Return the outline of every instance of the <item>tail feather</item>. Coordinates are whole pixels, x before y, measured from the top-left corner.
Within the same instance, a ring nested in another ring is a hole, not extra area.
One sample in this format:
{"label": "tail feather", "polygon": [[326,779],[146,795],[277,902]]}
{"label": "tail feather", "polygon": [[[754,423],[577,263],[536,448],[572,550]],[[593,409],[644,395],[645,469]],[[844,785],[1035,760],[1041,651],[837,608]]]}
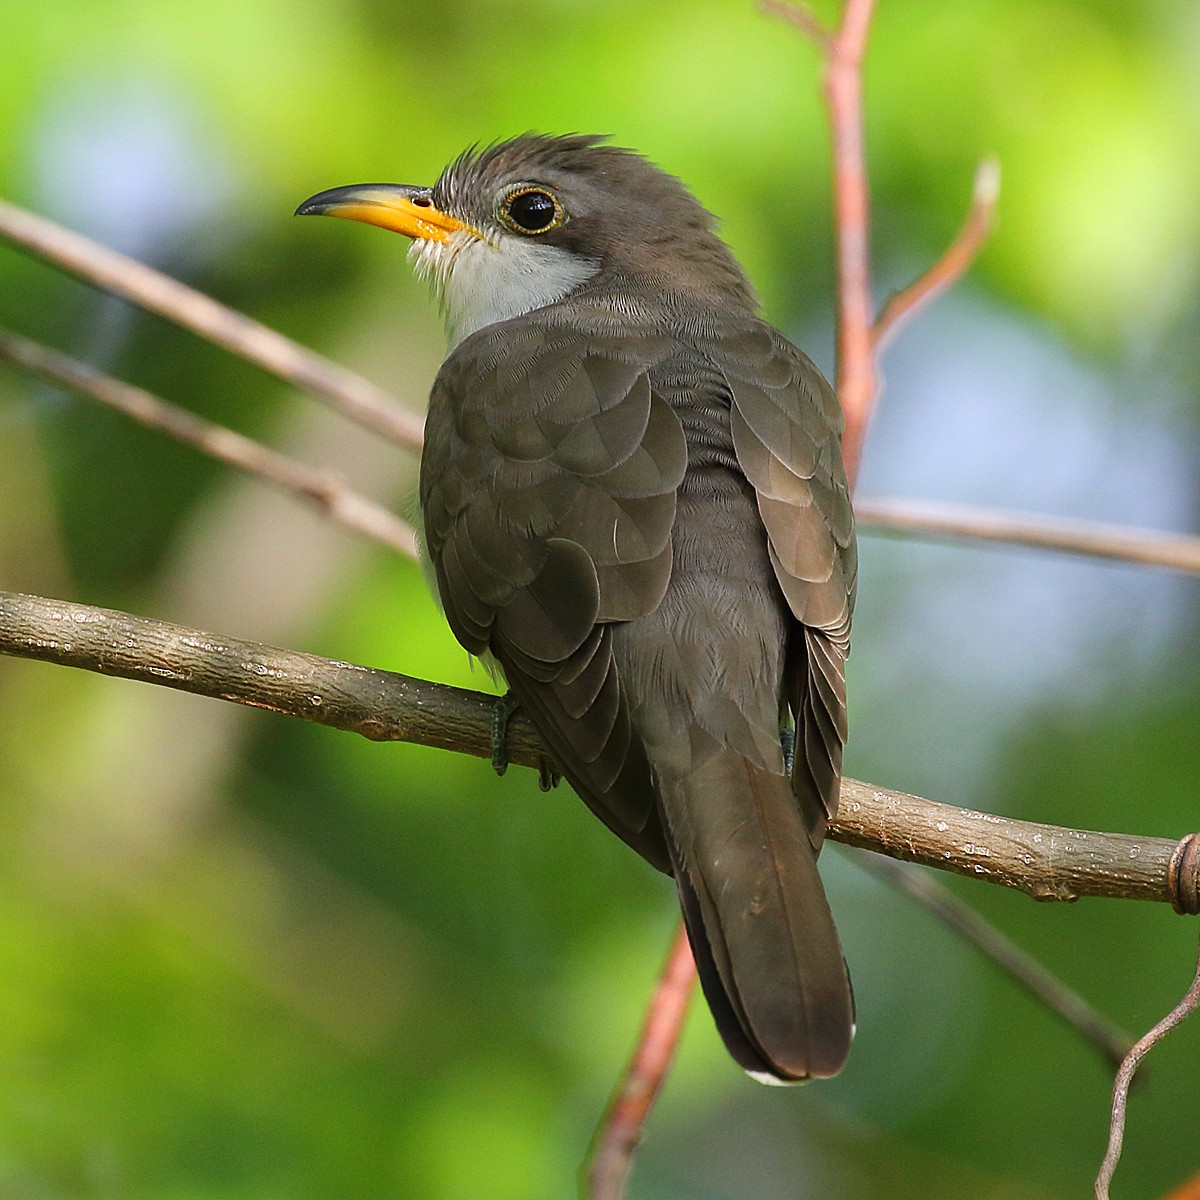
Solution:
{"label": "tail feather", "polygon": [[663,783],[661,794],[671,856],[689,936],[708,1004],[730,1053],[748,1072],[784,1083],[837,1074],[846,1059],[854,1029],[853,999],[841,948],[816,867],[815,852],[789,780],[724,747],[687,775]]}

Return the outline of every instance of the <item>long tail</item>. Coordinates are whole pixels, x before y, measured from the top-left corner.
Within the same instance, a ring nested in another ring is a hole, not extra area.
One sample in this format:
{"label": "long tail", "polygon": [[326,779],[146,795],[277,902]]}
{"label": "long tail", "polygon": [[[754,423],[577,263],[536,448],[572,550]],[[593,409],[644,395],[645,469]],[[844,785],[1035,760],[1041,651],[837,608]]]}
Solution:
{"label": "long tail", "polygon": [[854,1002],[841,947],[817,869],[815,852],[788,777],[768,771],[724,748],[684,778],[663,783],[661,795],[672,860],[687,929],[704,992],[718,1028],[732,1056],[745,1070],[766,1082],[788,1083],[837,1074],[845,1062],[854,1032]]}

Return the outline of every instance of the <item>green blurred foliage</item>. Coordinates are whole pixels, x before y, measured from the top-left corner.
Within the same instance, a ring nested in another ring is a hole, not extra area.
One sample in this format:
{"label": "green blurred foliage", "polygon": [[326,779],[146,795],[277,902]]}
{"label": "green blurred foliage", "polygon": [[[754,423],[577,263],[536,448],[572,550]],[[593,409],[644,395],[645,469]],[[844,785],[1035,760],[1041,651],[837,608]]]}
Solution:
{"label": "green blurred foliage", "polygon": [[[565,788],[543,796],[528,771],[496,780],[483,764],[420,748],[382,745],[137,685],[3,659],[0,690],[0,1191],[5,1200],[301,1200],[320,1197],[523,1200],[564,1195],[621,1062],[674,919],[671,890],[593,821]],[[814,49],[745,2],[506,0],[213,0],[0,0],[0,192],[145,258],[386,383],[419,407],[441,352],[436,316],[406,272],[402,243],[361,227],[291,222],[294,204],[325,186],[376,178],[424,183],[464,145],[531,129],[605,131],[684,177],[715,212],[777,323],[826,344],[831,312],[827,153]],[[1001,219],[969,286],[995,310],[1032,323],[1115,379],[1174,381],[1178,443],[1195,442],[1200,218],[1200,11],[1192,0],[880,0],[866,81],[880,288],[900,286],[953,235],[979,157],[996,150],[1005,170]],[[643,1151],[631,1197],[1061,1197],[1085,1192],[1104,1146],[1108,1077],[1087,1049],[941,929],[830,852],[827,871],[858,987],[861,1037],[848,1071],[835,1082],[786,1093],[757,1089],[731,1065],[698,1009]],[[0,575],[6,588],[62,595],[467,685],[486,684],[451,641],[417,571],[114,416],[6,372],[0,375]],[[1195,825],[1197,591],[1181,584],[1181,620],[1137,686],[1098,661],[1077,696],[1028,697],[979,784],[941,797],[1069,824],[1176,835]],[[0,246],[0,320],[256,436],[341,468],[384,501],[407,504],[412,465],[240,363]],[[1113,1016],[1140,1033],[1185,987],[1195,928],[1151,907],[1094,902],[1052,909],[956,880],[957,889]],[[1200,1167],[1195,1138],[1200,1030],[1184,1028],[1156,1054],[1152,1080],[1135,1098],[1120,1194],[1154,1198]],[[909,678],[902,705],[929,714],[929,740],[900,749],[886,737],[888,662],[857,656],[854,771],[890,785],[919,787],[939,745],[936,704]],[[864,594],[900,561],[943,563],[894,546],[866,554]]]}

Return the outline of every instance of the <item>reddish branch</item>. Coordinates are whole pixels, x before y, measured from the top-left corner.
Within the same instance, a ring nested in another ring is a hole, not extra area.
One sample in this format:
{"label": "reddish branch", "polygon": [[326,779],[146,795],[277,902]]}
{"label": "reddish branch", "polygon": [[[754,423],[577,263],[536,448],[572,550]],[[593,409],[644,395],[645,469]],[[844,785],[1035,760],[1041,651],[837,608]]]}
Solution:
{"label": "reddish branch", "polygon": [[765,14],[777,17],[792,25],[812,40],[823,52],[828,53],[833,40],[833,35],[807,6],[782,0],[762,0],[761,9]]}
{"label": "reddish branch", "polygon": [[986,158],[977,170],[971,206],[964,224],[944,254],[913,283],[891,297],[876,318],[873,313],[870,267],[869,207],[862,97],[862,66],[875,0],[847,0],[840,29],[831,34],[805,5],[775,0],[763,0],[763,10],[787,21],[813,40],[826,59],[825,92],[831,132],[837,295],[836,385],[846,419],[842,453],[852,482],[856,479],[863,445],[878,391],[876,354],[902,322],[958,280],[974,261],[993,224],[1000,180],[998,161]]}
{"label": "reddish branch", "polygon": [[962,277],[979,253],[992,228],[1000,189],[1000,168],[998,159],[990,156],[982,161],[976,171],[970,208],[965,222],[950,245],[939,259],[912,284],[889,297],[874,324],[873,333],[874,345],[877,352],[884,346],[902,322]]}
{"label": "reddish branch", "polygon": [[[875,357],[878,345],[891,327],[953,282],[968,266],[990,226],[998,176],[982,169],[976,181],[976,198],[966,225],[939,261],[886,307],[877,322],[873,311],[869,256],[869,203],[862,110],[862,66],[875,0],[846,0],[841,26],[832,34],[805,5],[763,0],[765,10],[788,21],[816,43],[826,59],[825,91],[831,129],[836,265],[837,319],[836,386],[846,420],[841,450],[852,487],[856,477],[877,391]],[[653,1099],[670,1064],[668,1059],[649,1054],[645,1039],[651,1030],[662,1039],[661,1025],[673,1015],[681,1022],[682,1012],[659,1013],[668,980],[665,974],[652,997],[643,1035],[623,1084],[627,1091]],[[618,1118],[615,1105],[602,1123],[595,1145],[612,1148],[602,1176],[605,1190],[597,1190],[595,1163],[591,1175],[593,1200],[618,1200],[637,1144],[637,1128],[612,1129]],[[683,974],[673,952],[667,971]],[[643,1121],[650,1110],[648,1102],[636,1111]],[[682,933],[676,934],[676,949],[687,945]],[[688,969],[689,987],[694,980],[694,968]]]}
{"label": "reddish branch", "polygon": [[842,451],[851,485],[856,481],[863,443],[874,403],[876,388],[869,249],[869,205],[862,108],[862,64],[875,0],[847,0],[840,29],[826,45],[825,92],[831,128],[837,307],[836,387],[846,420]]}
{"label": "reddish branch", "polygon": [[1172,1191],[1164,1200],[1200,1200],[1200,1174],[1197,1174],[1178,1188]]}
{"label": "reddish branch", "polygon": [[636,1047],[598,1128],[586,1162],[586,1194],[593,1200],[621,1200],[630,1164],[649,1113],[670,1068],[694,989],[695,969],[686,933],[680,924],[653,993]]}

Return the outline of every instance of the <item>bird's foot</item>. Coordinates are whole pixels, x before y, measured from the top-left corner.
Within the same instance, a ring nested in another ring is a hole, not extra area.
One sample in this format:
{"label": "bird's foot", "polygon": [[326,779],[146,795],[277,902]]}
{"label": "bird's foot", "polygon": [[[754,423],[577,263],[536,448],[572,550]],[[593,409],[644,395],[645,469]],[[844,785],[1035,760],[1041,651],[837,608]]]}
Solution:
{"label": "bird's foot", "polygon": [[506,743],[509,723],[520,704],[509,690],[497,699],[493,707],[491,746],[491,765],[498,776],[502,776],[506,773],[509,763],[506,751]]}
{"label": "bird's foot", "polygon": [[[508,728],[512,717],[521,705],[510,691],[496,700],[493,711],[491,754],[491,765],[498,775],[504,776],[509,764],[506,749]],[[543,792],[547,792],[558,785],[561,778],[560,772],[549,758],[542,756],[538,762],[539,786]]]}

